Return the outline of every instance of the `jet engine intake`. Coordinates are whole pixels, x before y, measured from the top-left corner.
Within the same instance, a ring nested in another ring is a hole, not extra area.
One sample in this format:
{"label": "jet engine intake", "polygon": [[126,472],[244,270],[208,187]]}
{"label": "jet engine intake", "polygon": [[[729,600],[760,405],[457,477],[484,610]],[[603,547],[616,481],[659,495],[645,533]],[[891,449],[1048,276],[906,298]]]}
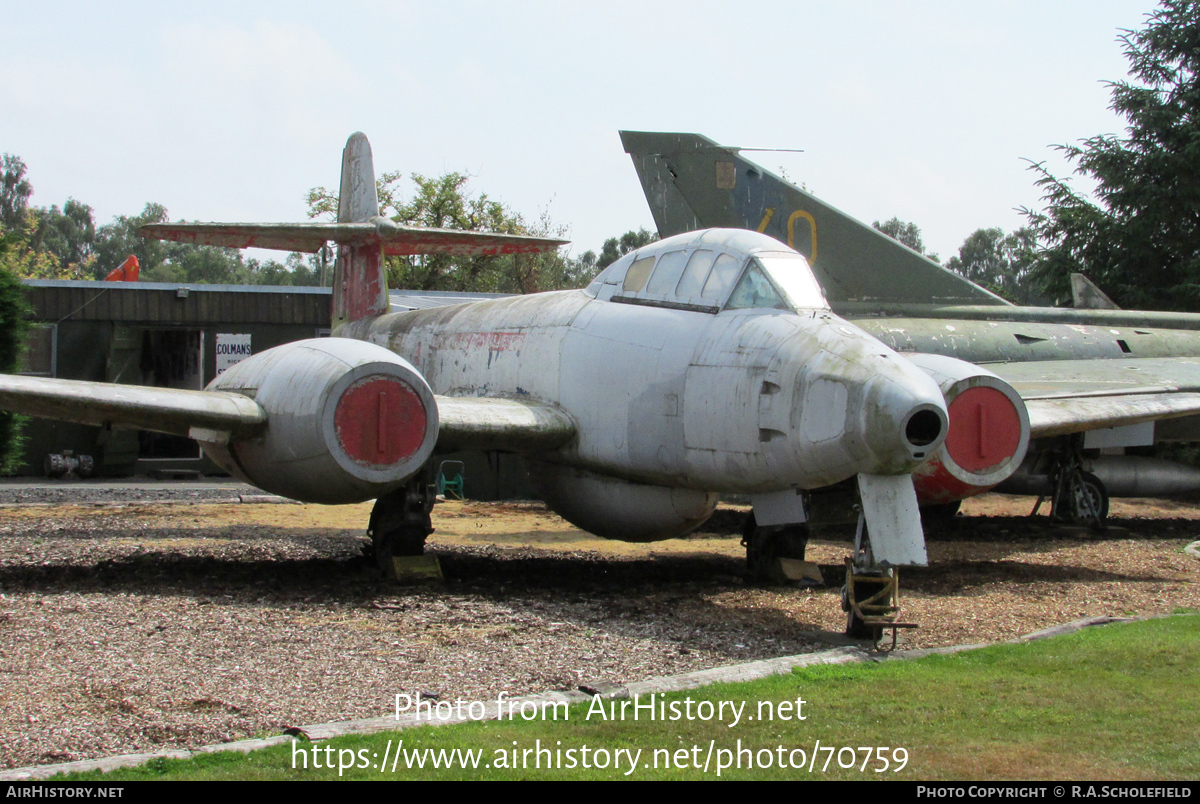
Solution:
{"label": "jet engine intake", "polygon": [[213,460],[232,474],[267,491],[306,502],[341,504],[367,501],[400,487],[426,463],[437,441],[439,422],[435,399],[427,382],[411,364],[391,351],[370,343],[341,338],[320,338],[287,344],[246,358],[217,377],[207,389],[241,393],[255,400],[268,413],[266,432],[254,438],[225,443],[205,440],[203,432],[193,434]]}
{"label": "jet engine intake", "polygon": [[943,444],[912,474],[920,504],[944,504],[985,492],[1005,480],[1019,468],[1028,448],[1030,437],[1029,417],[1023,402],[1011,385],[987,370],[965,361],[939,355],[909,354],[908,358],[936,381],[944,394],[949,414],[949,430]]}

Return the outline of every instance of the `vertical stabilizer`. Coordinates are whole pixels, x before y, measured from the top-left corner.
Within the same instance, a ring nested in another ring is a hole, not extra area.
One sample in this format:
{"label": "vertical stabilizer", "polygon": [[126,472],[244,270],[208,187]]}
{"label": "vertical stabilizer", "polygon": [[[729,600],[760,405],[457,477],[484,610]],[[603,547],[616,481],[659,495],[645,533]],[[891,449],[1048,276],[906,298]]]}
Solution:
{"label": "vertical stabilizer", "polygon": [[[339,245],[333,288],[332,321],[334,328],[342,324],[380,315],[389,311],[382,244],[376,240],[368,243]],[[357,131],[348,140],[344,150],[339,194],[338,223],[367,223],[379,217],[379,208],[371,148],[366,136]]]}
{"label": "vertical stabilizer", "polygon": [[780,240],[808,257],[829,301],[839,310],[839,303],[1007,304],[1004,300],[863,223],[826,204],[805,191],[742,157],[738,148],[725,147],[697,134],[621,131],[623,145],[632,158],[661,237],[701,228],[726,227],[756,230]]}
{"label": "vertical stabilizer", "polygon": [[1080,309],[1108,309],[1117,310],[1121,308],[1107,296],[1104,292],[1082,273],[1074,272],[1070,274],[1073,300],[1073,307]]}

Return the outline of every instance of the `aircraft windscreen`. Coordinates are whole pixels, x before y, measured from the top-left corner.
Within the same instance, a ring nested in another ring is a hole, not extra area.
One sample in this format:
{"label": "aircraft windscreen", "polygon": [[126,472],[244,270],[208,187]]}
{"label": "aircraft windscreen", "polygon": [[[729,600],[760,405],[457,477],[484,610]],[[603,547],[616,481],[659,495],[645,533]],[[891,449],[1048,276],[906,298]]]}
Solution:
{"label": "aircraft windscreen", "polygon": [[792,309],[772,283],[757,260],[752,260],[736,286],[726,305],[726,309],[773,309],[788,310]]}
{"label": "aircraft windscreen", "polygon": [[758,254],[752,259],[751,266],[760,265],[764,271],[785,294],[793,309],[829,309],[828,303],[806,260],[800,255],[783,252]]}

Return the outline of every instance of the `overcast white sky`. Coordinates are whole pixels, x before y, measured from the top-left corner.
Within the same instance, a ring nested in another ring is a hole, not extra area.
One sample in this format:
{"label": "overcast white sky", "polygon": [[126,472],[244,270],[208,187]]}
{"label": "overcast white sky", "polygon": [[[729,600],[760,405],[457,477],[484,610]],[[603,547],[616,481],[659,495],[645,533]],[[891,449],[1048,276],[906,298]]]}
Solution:
{"label": "overcast white sky", "polygon": [[61,204],[70,195],[93,206],[101,223],[156,201],[176,219],[303,221],[308,188],[337,185],[341,149],[349,133],[362,129],[372,141],[377,169],[435,174],[454,169],[475,175],[471,185],[532,218],[544,210],[569,228],[576,254],[628,229],[654,225],[617,129],[697,132],[729,145],[805,149],[802,154],[758,153],[748,157],[807,185],[811,192],[865,222],[897,216],[920,225],[928,247],[946,260],[977,227],[1015,228],[1024,222],[1015,207],[1039,205],[1039,197],[1024,159],[1047,160],[1066,171],[1049,146],[1122,130],[1104,82],[1126,77],[1118,29],[1141,27],[1152,1],[964,2],[546,2],[170,3],[0,2],[0,150],[25,159],[38,205]]}

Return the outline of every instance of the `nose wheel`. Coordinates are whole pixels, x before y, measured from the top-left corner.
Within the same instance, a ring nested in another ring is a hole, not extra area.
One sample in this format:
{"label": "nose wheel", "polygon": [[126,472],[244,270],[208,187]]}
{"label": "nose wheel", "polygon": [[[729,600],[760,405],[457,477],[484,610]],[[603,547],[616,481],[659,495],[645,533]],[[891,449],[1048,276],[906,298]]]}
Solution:
{"label": "nose wheel", "polygon": [[852,638],[872,640],[877,649],[885,631],[890,630],[892,634],[892,649],[896,649],[899,629],[919,627],[916,623],[904,622],[900,620],[899,583],[898,568],[889,566],[883,567],[876,564],[872,553],[869,533],[864,517],[860,516],[853,557],[845,558],[846,580],[842,590],[842,608],[847,614],[846,634]]}

